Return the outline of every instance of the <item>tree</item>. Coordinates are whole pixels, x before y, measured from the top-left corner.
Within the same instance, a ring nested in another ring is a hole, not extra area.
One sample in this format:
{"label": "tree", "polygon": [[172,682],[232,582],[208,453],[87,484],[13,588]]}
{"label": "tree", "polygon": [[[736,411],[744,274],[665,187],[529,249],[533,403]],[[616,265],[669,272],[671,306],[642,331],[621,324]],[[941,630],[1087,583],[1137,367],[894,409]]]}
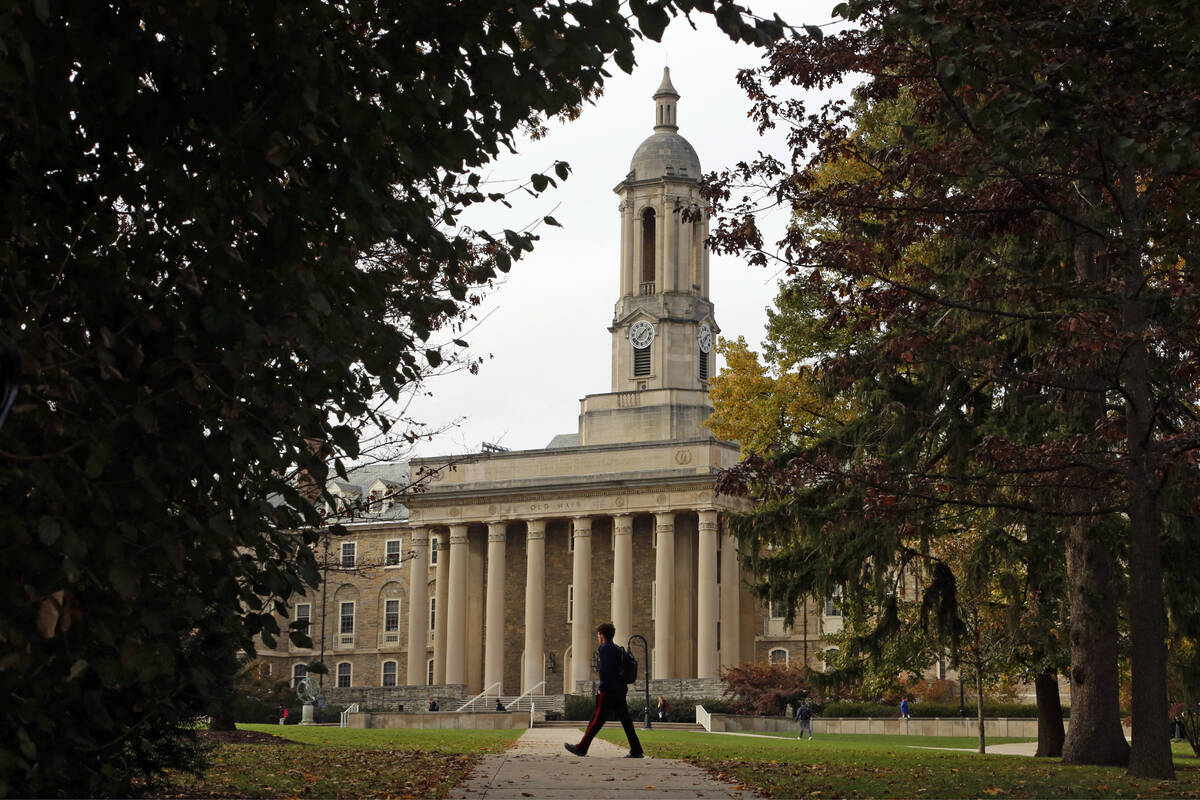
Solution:
{"label": "tree", "polygon": [[[1196,486],[1196,346],[1200,317],[1193,291],[1194,211],[1200,158],[1193,23],[1175,6],[1150,2],[980,4],[860,1],[838,7],[861,27],[821,41],[777,47],[763,76],[742,76],[763,126],[788,121],[798,172],[768,158],[743,166],[737,179],[769,182],[777,200],[824,221],[832,236],[795,225],[786,236],[784,253],[798,282],[827,297],[827,320],[863,334],[860,341],[820,363],[828,384],[878,399],[870,425],[847,426],[843,448],[775,470],[785,481],[810,487],[818,482],[844,507],[861,498],[867,513],[910,522],[936,506],[1002,508],[1031,519],[1052,519],[1065,529],[1072,627],[1073,710],[1064,759],[1128,764],[1131,776],[1172,777],[1174,768],[1160,729],[1166,716],[1161,540],[1171,518],[1192,514],[1170,485]],[[896,125],[894,146],[874,147],[849,134],[857,110],[834,102],[811,116],[798,101],[777,99],[767,85],[821,86],[856,72],[871,76],[857,96],[864,105],[911,103],[913,122]],[[1116,720],[1116,582],[1122,553],[1129,557],[1129,611],[1133,641],[1134,752],[1129,754]],[[746,250],[761,260],[758,232],[746,208],[734,206],[716,237],[721,247]],[[867,178],[825,183],[819,167],[847,157],[861,162]],[[718,182],[711,196],[728,202],[732,191]],[[752,465],[746,476],[762,479],[762,465]]]}
{"label": "tree", "polygon": [[[531,234],[472,235],[455,224],[464,206],[503,198],[485,191],[480,170],[532,122],[576,107],[602,84],[609,59],[628,72],[638,31],[656,39],[675,12],[708,11],[733,38],[760,44],[784,32],[781,22],[755,19],[725,0],[632,1],[633,21],[614,0],[594,4],[533,0],[508,4],[202,2],[183,5],[63,0],[10,8],[0,16],[0,95],[3,231],[0,237],[0,328],[20,358],[18,396],[0,436],[0,499],[9,511],[0,522],[5,559],[0,680],[10,712],[0,740],[0,794],[123,795],[165,765],[195,763],[177,748],[178,733],[231,678],[231,652],[280,635],[271,613],[318,578],[311,549],[320,515],[288,478],[302,469],[319,485],[359,453],[363,425],[390,432],[397,422],[376,399],[391,399],[446,358],[430,339],[462,314],[470,296],[530,250]],[[559,163],[552,173],[531,175],[530,190],[541,192],[569,174]]]}

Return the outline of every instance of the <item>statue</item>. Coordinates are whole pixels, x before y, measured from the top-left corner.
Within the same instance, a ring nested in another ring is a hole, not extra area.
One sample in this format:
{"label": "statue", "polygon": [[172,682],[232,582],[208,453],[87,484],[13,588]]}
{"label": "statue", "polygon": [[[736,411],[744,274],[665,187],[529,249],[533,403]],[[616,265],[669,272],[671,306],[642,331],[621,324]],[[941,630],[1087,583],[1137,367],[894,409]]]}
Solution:
{"label": "statue", "polygon": [[315,725],[314,712],[314,704],[320,697],[320,685],[310,677],[304,677],[297,683],[297,697],[303,703],[301,725]]}

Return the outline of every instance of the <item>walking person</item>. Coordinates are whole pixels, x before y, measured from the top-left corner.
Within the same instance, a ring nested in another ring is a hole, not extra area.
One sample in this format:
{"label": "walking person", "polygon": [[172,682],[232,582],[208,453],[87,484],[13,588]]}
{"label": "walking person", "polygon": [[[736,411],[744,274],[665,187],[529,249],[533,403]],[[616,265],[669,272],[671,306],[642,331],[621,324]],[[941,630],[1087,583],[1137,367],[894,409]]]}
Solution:
{"label": "walking person", "polygon": [[900,711],[901,717],[905,720],[910,720],[909,705],[907,697],[903,697],[900,706]]}
{"label": "walking person", "polygon": [[570,754],[585,757],[593,739],[609,718],[615,717],[621,722],[631,751],[624,757],[631,758],[643,758],[644,754],[632,722],[626,701],[627,687],[622,675],[620,649],[611,641],[616,631],[612,622],[604,622],[596,628],[598,644],[599,682],[595,713],[582,738],[578,744],[564,743],[564,747]]}
{"label": "walking person", "polygon": [[660,721],[664,720],[669,711],[669,704],[664,697],[660,696],[659,695],[657,703],[657,714]]}
{"label": "walking person", "polygon": [[801,702],[797,708],[794,717],[795,720],[798,724],[798,734],[796,738],[799,740],[803,738],[803,734],[807,732],[810,741],[813,737],[811,724],[812,714],[811,710],[806,702]]}

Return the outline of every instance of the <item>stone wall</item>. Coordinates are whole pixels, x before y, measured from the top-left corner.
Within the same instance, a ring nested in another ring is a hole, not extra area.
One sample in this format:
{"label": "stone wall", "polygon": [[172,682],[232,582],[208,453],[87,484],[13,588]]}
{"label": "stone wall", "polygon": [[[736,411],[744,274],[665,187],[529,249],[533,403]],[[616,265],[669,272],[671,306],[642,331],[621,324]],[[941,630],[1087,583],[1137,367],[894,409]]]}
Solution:
{"label": "stone wall", "polygon": [[[978,720],[973,718],[916,718],[908,720],[897,718],[828,718],[814,717],[812,721],[813,736],[840,734],[978,737]],[[777,716],[749,716],[712,714],[709,730],[713,732],[797,732],[797,723],[787,717]],[[1037,739],[1037,718],[989,718],[984,720],[986,738],[1009,737]],[[1130,729],[1125,729],[1126,738],[1130,737]],[[1069,726],[1069,720],[1064,720],[1064,725]]]}
{"label": "stone wall", "polygon": [[436,712],[404,713],[357,713],[348,715],[348,726],[352,728],[431,729],[466,729],[493,730],[526,728],[529,724],[529,712],[493,712],[449,713]]}
{"label": "stone wall", "polygon": [[326,704],[347,706],[358,702],[363,710],[395,711],[403,703],[406,712],[426,712],[429,696],[435,697],[442,709],[449,710],[450,705],[458,706],[468,698],[463,685],[446,686],[359,687],[340,688],[328,687],[321,690]]}
{"label": "stone wall", "polygon": [[[695,700],[723,697],[724,685],[719,678],[691,679],[656,679],[650,681],[650,697],[654,700],[660,695],[672,701],[678,699]],[[591,695],[595,693],[598,683],[594,681],[577,682],[577,695]],[[646,684],[644,679],[629,686],[628,692],[630,697],[644,697]]]}

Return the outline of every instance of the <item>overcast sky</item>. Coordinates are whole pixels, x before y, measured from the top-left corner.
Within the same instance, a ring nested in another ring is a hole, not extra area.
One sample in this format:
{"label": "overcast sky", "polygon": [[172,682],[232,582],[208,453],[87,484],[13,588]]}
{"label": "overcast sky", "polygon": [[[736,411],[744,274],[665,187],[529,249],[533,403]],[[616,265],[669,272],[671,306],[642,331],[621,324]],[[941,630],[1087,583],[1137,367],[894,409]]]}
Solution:
{"label": "overcast sky", "polygon": [[[682,18],[671,23],[661,44],[643,40],[637,48],[637,65],[630,76],[613,66],[602,96],[572,123],[551,123],[549,135],[538,141],[521,143],[520,153],[499,159],[491,171],[493,190],[526,180],[531,172],[546,170],[557,158],[571,164],[571,178],[535,201],[514,196],[514,209],[494,208],[466,219],[471,225],[493,231],[522,228],[550,213],[563,227],[539,226],[535,250],[513,266],[512,272],[477,311],[483,321],[467,337],[473,353],[491,355],[477,375],[461,374],[436,378],[426,387],[433,395],[414,404],[413,416],[429,424],[442,424],[461,417],[461,425],[432,441],[419,444],[417,455],[428,456],[476,451],[485,440],[515,450],[543,448],[555,434],[576,432],[581,397],[611,391],[611,323],[619,289],[620,218],[613,188],[624,178],[636,147],[653,132],[654,105],[651,97],[667,65],[681,98],[678,105],[679,132],[695,147],[705,173],[754,156],[760,150],[783,154],[780,133],[762,140],[746,116],[750,105],[734,80],[738,69],[759,65],[761,56],[757,49],[732,43],[708,17],[700,16],[693,31]],[[766,308],[774,298],[778,276],[729,257],[711,257],[711,297],[722,338],[744,337],[755,347],[762,340]],[[827,24],[834,1],[752,2],[746,3],[762,16],[776,12],[791,24]],[[778,231],[786,222],[786,213],[774,211],[771,222]]]}

